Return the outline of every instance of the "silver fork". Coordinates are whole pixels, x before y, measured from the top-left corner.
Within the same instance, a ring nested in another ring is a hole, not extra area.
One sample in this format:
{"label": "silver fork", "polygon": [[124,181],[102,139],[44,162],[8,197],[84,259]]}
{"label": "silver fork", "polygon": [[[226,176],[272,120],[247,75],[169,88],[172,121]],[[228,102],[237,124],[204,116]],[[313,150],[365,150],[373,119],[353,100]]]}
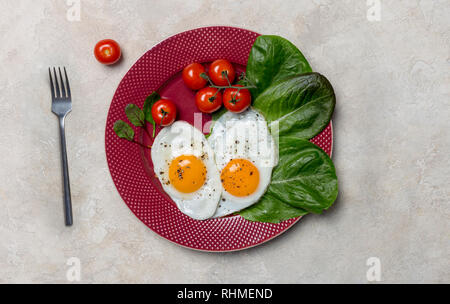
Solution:
{"label": "silver fork", "polygon": [[60,68],[58,68],[59,74],[59,81],[56,68],[53,68],[54,80],[52,77],[52,72],[50,67],[49,71],[52,99],[52,112],[58,117],[59,121],[60,132],[61,154],[63,174],[64,200],[64,206],[65,222],[66,226],[72,226],[73,222],[71,198],[69,177],[67,155],[65,135],[65,119],[68,113],[70,113],[72,109],[71,93],[66,70],[64,66],[65,84],[64,82],[62,73]]}

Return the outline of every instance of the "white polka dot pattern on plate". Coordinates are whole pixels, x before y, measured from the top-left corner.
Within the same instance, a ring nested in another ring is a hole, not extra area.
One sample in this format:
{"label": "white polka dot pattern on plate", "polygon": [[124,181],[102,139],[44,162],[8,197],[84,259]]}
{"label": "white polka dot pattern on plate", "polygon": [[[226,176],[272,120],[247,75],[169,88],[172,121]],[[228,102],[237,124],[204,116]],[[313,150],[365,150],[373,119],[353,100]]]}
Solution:
{"label": "white polka dot pattern on plate", "polygon": [[[171,201],[150,182],[150,173],[145,169],[143,151],[140,147],[118,138],[113,131],[114,122],[119,119],[126,120],[124,109],[127,104],[134,103],[142,107],[144,100],[151,92],[156,90],[188,64],[192,62],[209,62],[222,57],[245,67],[252,45],[259,34],[246,30],[237,28],[217,26],[192,30],[171,37],[156,46],[141,57],[124,77],[116,91],[109,110],[105,134],[107,160],[112,177],[118,191],[126,204],[137,217],[151,229],[163,237],[177,244],[194,249],[208,251],[230,251],[244,249],[263,243],[282,233],[300,218],[288,220],[278,224],[251,222],[237,216],[201,221],[194,220],[181,213]],[[332,147],[332,129],[331,124],[311,141],[330,155]]]}

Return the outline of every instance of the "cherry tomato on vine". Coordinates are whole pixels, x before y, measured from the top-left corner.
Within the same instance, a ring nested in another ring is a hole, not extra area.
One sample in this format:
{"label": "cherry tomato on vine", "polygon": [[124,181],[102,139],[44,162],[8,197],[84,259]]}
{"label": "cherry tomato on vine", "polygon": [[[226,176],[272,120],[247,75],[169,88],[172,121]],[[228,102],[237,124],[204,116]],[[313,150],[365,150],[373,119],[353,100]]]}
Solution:
{"label": "cherry tomato on vine", "polygon": [[206,74],[206,72],[204,66],[198,63],[193,63],[185,67],[182,73],[182,77],[184,82],[190,89],[195,90],[199,90],[203,88],[207,84],[207,80],[201,77],[202,73]]}
{"label": "cherry tomato on vine", "polygon": [[159,101],[155,102],[153,106],[152,107],[152,115],[153,119],[157,125],[165,126],[169,126],[170,125],[175,121],[177,114],[177,110],[175,105],[171,100],[165,99],[160,99]]}
{"label": "cherry tomato on vine", "polygon": [[196,104],[199,110],[204,113],[212,113],[218,110],[222,105],[222,93],[215,88],[207,87],[197,92],[195,99],[196,99]]}
{"label": "cherry tomato on vine", "polygon": [[[235,70],[231,63],[229,61],[222,59],[220,59],[213,62],[210,67],[209,74],[210,78],[216,86],[224,86],[229,85],[228,81],[232,84],[235,78]],[[226,73],[228,77],[228,80],[227,79],[224,75],[223,73]]]}
{"label": "cherry tomato on vine", "polygon": [[98,42],[94,48],[94,52],[95,56],[99,62],[106,65],[110,65],[115,63],[120,59],[121,55],[121,49],[118,43],[115,41],[111,39],[106,39]]}
{"label": "cherry tomato on vine", "polygon": [[[231,112],[240,113],[246,110],[250,106],[251,102],[251,95],[248,89],[227,88],[223,94],[223,102],[225,107]],[[241,85],[234,85],[234,87],[244,87]]]}

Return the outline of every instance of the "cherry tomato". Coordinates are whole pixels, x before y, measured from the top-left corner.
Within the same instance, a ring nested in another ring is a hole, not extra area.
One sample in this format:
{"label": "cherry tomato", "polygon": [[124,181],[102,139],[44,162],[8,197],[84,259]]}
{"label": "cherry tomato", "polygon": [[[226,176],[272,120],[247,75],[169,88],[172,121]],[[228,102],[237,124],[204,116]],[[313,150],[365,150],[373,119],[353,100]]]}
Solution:
{"label": "cherry tomato", "polygon": [[205,113],[212,113],[218,110],[222,105],[222,93],[215,88],[207,87],[197,92],[196,97],[196,104],[200,111],[204,112]]}
{"label": "cherry tomato", "polygon": [[170,125],[175,121],[177,113],[177,110],[175,105],[171,100],[165,99],[161,99],[155,103],[152,107],[152,116],[154,120],[157,125],[165,126],[169,126]]}
{"label": "cherry tomato", "polygon": [[[229,88],[224,91],[223,96],[223,102],[225,107],[231,112],[240,113],[246,110],[250,106],[251,102],[251,95],[248,89],[240,89],[239,91],[235,88]],[[242,87],[242,85],[235,85],[235,87]]]}
{"label": "cherry tomato", "polygon": [[227,79],[224,77],[223,73],[227,73],[230,84],[231,82],[232,84],[235,78],[235,72],[234,68],[230,62],[226,60],[222,59],[220,59],[213,62],[210,67],[209,74],[210,78],[216,86],[225,86],[229,84]]}
{"label": "cherry tomato", "polygon": [[190,89],[195,90],[199,90],[206,86],[207,80],[199,76],[203,73],[207,74],[206,73],[204,66],[198,63],[193,63],[185,67],[182,73],[182,77],[184,82]]}
{"label": "cherry tomato", "polygon": [[121,55],[121,50],[119,44],[115,41],[111,39],[106,39],[98,42],[95,47],[94,52],[95,56],[99,62],[106,65],[110,65],[115,63],[120,59]]}

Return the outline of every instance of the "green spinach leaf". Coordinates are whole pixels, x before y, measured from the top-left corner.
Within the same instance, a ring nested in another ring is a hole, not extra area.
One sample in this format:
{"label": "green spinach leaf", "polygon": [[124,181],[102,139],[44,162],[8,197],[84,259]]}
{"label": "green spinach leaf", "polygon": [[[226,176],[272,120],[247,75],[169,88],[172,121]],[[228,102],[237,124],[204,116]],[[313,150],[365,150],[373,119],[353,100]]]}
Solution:
{"label": "green spinach leaf", "polygon": [[305,74],[291,76],[275,83],[262,92],[254,102],[253,107],[260,110],[264,115],[268,122],[272,130],[272,134],[275,138],[278,136],[295,136],[299,138],[309,139],[320,133],[328,124],[334,111],[335,103],[335,96],[333,88],[327,79],[323,76],[317,73],[307,73]]}
{"label": "green spinach leaf", "polygon": [[276,223],[291,218],[303,215],[309,212],[320,213],[330,207],[337,197],[338,191],[337,179],[334,166],[330,158],[325,152],[315,145],[307,140],[289,136],[279,137],[279,164],[273,171],[271,183],[266,193],[258,203],[238,213],[248,220],[255,221],[271,222]]}
{"label": "green spinach leaf", "polygon": [[261,200],[257,203],[237,213],[246,219],[246,220],[253,221],[273,223],[278,223],[289,219],[294,218],[308,214],[309,212],[303,209],[294,207],[286,203],[280,201],[275,197],[272,198],[270,194],[266,193]]}
{"label": "green spinach leaf", "polygon": [[290,76],[313,71],[303,55],[297,47],[287,40],[281,37],[272,35],[264,35],[257,38],[250,52],[246,72],[246,77],[257,87],[250,90],[254,99],[258,97],[263,91],[273,83]]}

